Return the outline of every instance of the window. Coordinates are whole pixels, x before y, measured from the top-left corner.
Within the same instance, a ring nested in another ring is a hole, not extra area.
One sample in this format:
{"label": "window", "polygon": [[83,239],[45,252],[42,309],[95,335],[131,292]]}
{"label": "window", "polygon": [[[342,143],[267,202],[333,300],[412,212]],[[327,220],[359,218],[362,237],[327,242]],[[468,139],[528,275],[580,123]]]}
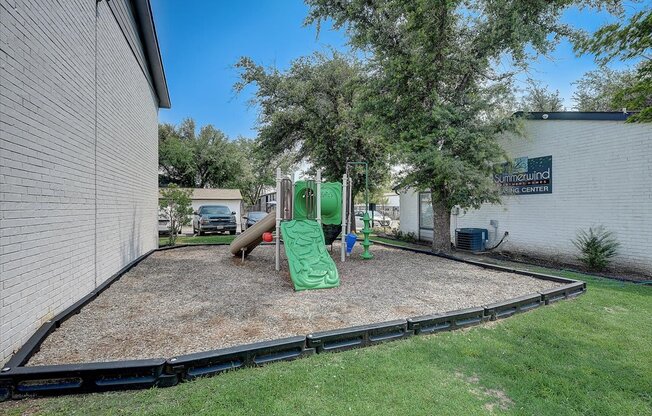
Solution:
{"label": "window", "polygon": [[431,199],[431,192],[420,192],[419,195],[419,228],[424,229],[433,230],[433,213]]}
{"label": "window", "polygon": [[202,206],[200,209],[199,213],[202,215],[230,215],[231,211],[228,207],[224,206]]}
{"label": "window", "polygon": [[268,213],[266,212],[252,211],[247,214],[247,217],[251,220],[259,220],[265,217]]}

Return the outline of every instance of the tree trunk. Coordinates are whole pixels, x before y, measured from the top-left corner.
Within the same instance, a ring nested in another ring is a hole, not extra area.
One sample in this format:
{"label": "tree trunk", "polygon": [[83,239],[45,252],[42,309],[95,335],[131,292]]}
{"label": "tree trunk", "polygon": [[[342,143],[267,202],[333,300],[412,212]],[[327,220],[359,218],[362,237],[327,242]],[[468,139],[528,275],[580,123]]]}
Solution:
{"label": "tree trunk", "polygon": [[433,235],[432,248],[433,252],[442,253],[446,253],[451,251],[450,222],[450,211],[446,206],[446,204],[435,197],[434,193],[431,193],[433,213]]}

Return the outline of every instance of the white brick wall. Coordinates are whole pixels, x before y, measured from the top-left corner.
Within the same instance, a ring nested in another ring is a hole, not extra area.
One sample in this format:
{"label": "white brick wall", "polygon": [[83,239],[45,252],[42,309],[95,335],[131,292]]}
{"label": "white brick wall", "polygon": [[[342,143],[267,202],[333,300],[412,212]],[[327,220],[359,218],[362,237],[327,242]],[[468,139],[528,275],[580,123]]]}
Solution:
{"label": "white brick wall", "polygon": [[97,281],[102,282],[116,272],[115,264],[124,265],[158,245],[158,134],[156,98],[153,93],[106,3],[102,1],[99,5],[98,40],[98,133],[97,160]]}
{"label": "white brick wall", "polygon": [[[574,263],[578,252],[571,242],[579,229],[602,225],[616,233],[621,245],[620,254],[613,262],[622,268],[652,274],[652,124],[630,124],[614,121],[580,121],[535,120],[527,122],[527,138],[504,140],[504,147],[512,157],[528,156],[533,157],[552,155],[553,194],[511,196],[504,198],[502,205],[485,205],[479,210],[462,213],[457,220],[458,227],[479,227],[488,229],[492,238],[495,232],[488,222],[493,219],[499,220],[498,237],[509,230],[508,241],[502,245],[501,249],[537,256],[550,257]],[[407,205],[416,205],[416,196],[401,199],[401,211]]]}
{"label": "white brick wall", "polygon": [[[137,256],[156,246],[157,164],[157,116],[156,101],[144,76],[105,3],[98,3],[97,102],[95,87],[95,0],[73,0],[54,2],[19,0],[0,0],[0,362],[4,362],[43,322],[73,303]],[[96,103],[98,116],[97,131],[95,124]]]}
{"label": "white brick wall", "polygon": [[405,233],[411,232],[418,236],[419,236],[418,200],[418,192],[410,189],[403,193],[401,193],[399,198],[400,210],[399,214],[400,220],[400,230]]}
{"label": "white brick wall", "polygon": [[[400,224],[399,229],[405,233],[413,233],[419,240],[428,241],[432,241],[433,235],[432,225],[425,228],[419,228],[419,204],[418,200],[419,192],[412,189],[409,189],[400,194]],[[454,216],[451,219],[451,236],[453,235],[455,227],[454,220]]]}

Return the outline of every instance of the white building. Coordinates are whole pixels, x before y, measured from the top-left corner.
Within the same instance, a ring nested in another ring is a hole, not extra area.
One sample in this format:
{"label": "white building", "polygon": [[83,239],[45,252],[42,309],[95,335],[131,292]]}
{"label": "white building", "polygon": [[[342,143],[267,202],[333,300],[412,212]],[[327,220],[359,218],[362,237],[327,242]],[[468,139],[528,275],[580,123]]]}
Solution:
{"label": "white building", "polygon": [[[514,161],[514,168],[510,173],[497,177],[496,181],[515,194],[505,196],[501,205],[486,204],[478,210],[462,211],[451,217],[451,239],[454,240],[454,228],[471,227],[484,228],[489,231],[489,247],[498,242],[505,232],[510,233],[500,250],[574,263],[578,253],[572,242],[578,230],[601,225],[615,233],[621,245],[620,253],[613,263],[624,269],[652,274],[652,124],[625,123],[627,115],[620,113],[597,113],[562,112],[558,113],[532,113],[526,122],[526,138],[507,136],[502,139],[503,147]],[[401,195],[400,225],[403,232],[413,232],[422,240],[432,240],[432,217],[428,193],[409,192]]]}
{"label": "white building", "polygon": [[383,194],[384,199],[385,197],[385,202],[382,204],[379,205],[383,205],[387,207],[399,207],[400,205],[400,200],[399,195],[395,192],[391,191],[393,192],[388,192]]}
{"label": "white building", "polygon": [[40,325],[77,301],[135,259],[157,247],[158,133],[158,108],[169,108],[170,103],[155,30],[148,0],[116,0],[106,1],[68,0],[64,1],[0,0],[0,363],[4,361],[31,336]]}

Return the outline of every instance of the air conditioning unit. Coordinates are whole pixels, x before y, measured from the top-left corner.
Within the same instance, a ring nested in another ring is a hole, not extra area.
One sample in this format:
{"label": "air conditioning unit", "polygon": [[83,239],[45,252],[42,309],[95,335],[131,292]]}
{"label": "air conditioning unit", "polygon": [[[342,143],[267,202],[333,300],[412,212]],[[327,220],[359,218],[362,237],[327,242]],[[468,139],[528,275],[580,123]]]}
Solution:
{"label": "air conditioning unit", "polygon": [[480,252],[485,250],[485,246],[488,239],[488,230],[479,228],[459,228],[455,230],[455,245],[458,250],[462,250],[474,252]]}

